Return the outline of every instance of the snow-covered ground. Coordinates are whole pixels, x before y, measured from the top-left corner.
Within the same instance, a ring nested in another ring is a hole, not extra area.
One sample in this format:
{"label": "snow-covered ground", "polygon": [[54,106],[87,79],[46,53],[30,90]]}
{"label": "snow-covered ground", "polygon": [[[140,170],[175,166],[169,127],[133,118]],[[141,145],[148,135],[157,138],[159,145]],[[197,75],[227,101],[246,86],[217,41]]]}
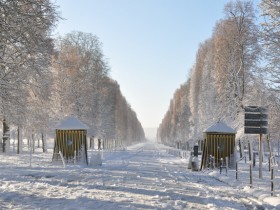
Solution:
{"label": "snow-covered ground", "polygon": [[[102,166],[89,167],[74,165],[69,165],[65,168],[60,164],[51,164],[52,155],[51,150],[47,153],[36,152],[32,157],[32,162],[30,168],[29,153],[25,153],[18,155],[11,153],[7,155],[0,154],[0,209],[280,209],[279,184],[275,186],[275,196],[271,198],[269,190],[270,184],[267,178],[268,173],[264,172],[264,177],[261,181],[254,176],[253,188],[249,188],[249,183],[246,172],[240,172],[238,181],[235,180],[235,170],[229,170],[227,177],[224,172],[220,175],[218,170],[210,170],[194,172],[187,168],[188,161],[171,155],[166,152],[166,147],[150,142],[129,147],[125,150],[104,152]],[[246,168],[247,164],[241,163],[239,169]]]}

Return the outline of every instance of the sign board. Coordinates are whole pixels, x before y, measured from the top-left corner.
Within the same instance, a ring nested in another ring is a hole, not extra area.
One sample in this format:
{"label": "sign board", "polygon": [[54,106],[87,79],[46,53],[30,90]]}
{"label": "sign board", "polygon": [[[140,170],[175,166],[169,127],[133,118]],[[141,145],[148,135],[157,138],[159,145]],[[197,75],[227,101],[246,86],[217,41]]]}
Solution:
{"label": "sign board", "polygon": [[267,113],[267,108],[265,107],[252,106],[248,106],[244,108],[245,112],[250,112],[253,113],[251,112],[263,113]]}
{"label": "sign board", "polygon": [[267,134],[268,132],[267,125],[268,127],[268,116],[267,112],[268,112],[266,107],[250,106],[248,106],[244,108],[245,112],[244,133],[251,134]]}
{"label": "sign board", "polygon": [[246,119],[251,120],[249,119],[256,120],[265,120],[269,117],[268,116],[267,114],[260,113],[258,113],[254,114],[256,113],[253,114],[249,113],[245,113],[245,120],[248,120]]}
{"label": "sign board", "polygon": [[268,133],[268,129],[264,127],[263,128],[255,127],[245,127],[244,129],[244,133],[249,134],[266,134]]}
{"label": "sign board", "polygon": [[262,153],[263,155],[261,143],[262,139],[262,134],[267,134],[268,132],[267,126],[268,124],[268,118],[267,109],[266,107],[248,106],[249,107],[245,107],[245,122],[244,133],[249,134],[259,134],[259,178],[262,178]]}
{"label": "sign board", "polygon": [[243,125],[250,127],[263,127],[268,126],[268,121],[259,121],[261,120],[257,121],[249,120],[245,120],[245,124]]}

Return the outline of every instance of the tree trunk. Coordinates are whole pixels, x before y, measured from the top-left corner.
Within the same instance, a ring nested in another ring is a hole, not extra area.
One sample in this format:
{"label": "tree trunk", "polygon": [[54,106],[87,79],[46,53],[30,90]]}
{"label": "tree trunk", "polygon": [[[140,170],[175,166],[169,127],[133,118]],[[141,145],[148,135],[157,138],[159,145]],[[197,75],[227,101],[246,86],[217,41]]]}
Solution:
{"label": "tree trunk", "polygon": [[94,137],[90,137],[90,148],[93,149],[94,149]]}
{"label": "tree trunk", "polygon": [[32,152],[35,153],[35,143],[34,134],[32,133],[31,141],[32,147]]}
{"label": "tree trunk", "polygon": [[45,140],[47,139],[44,138],[44,134],[42,132],[42,148],[44,153],[47,152],[46,144]]}
{"label": "tree trunk", "polygon": [[243,156],[242,145],[240,138],[239,141],[239,146],[240,158],[244,157]]}
{"label": "tree trunk", "polygon": [[38,143],[37,148],[40,148],[40,139],[38,137]]}
{"label": "tree trunk", "polygon": [[7,123],[6,122],[5,118],[4,117],[3,124],[3,153],[5,153],[8,148],[6,148],[6,143],[9,139],[10,135],[9,127]]}
{"label": "tree trunk", "polygon": [[22,140],[21,139],[20,132],[20,128],[18,125],[18,131],[17,135],[18,139],[17,137],[18,141],[17,146],[17,154],[20,154],[21,150]]}

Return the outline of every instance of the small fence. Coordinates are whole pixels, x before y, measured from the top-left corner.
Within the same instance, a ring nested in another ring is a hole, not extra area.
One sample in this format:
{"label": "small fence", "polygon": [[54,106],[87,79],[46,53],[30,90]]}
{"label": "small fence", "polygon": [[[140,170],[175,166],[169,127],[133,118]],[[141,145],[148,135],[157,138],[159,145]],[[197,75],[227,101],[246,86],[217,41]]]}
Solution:
{"label": "small fence", "polygon": [[186,159],[189,157],[190,152],[185,150],[182,150],[174,148],[168,148],[167,151],[167,153],[172,155],[178,157]]}
{"label": "small fence", "polygon": [[[275,196],[275,187],[279,185],[280,181],[279,176],[274,176],[279,173],[279,166],[276,160],[275,156],[269,157],[264,156],[262,157],[263,163],[263,168],[256,166],[256,158],[254,154],[253,159],[252,159],[248,161],[246,160],[246,156],[241,158],[236,161],[235,174],[236,172],[236,179],[240,182],[244,182],[245,185],[248,184],[248,179],[250,188],[253,188],[254,186],[258,186],[259,188],[264,186],[267,187],[267,185],[270,181],[270,190],[271,196]],[[246,177],[244,180],[244,176]],[[246,182],[243,181],[246,180]],[[263,181],[266,180],[268,181]]]}

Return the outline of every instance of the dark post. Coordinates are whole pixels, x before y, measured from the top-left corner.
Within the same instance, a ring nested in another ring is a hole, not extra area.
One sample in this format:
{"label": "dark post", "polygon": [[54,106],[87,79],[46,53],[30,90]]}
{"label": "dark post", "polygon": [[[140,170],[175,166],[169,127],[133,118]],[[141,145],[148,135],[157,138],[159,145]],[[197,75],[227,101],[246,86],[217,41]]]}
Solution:
{"label": "dark post", "polygon": [[274,170],[272,167],[271,172],[271,196],[275,195],[274,194]]}
{"label": "dark post", "polygon": [[222,164],[220,164],[220,175],[222,171]]}
{"label": "dark post", "polygon": [[250,187],[251,189],[253,185],[252,180],[252,164],[250,162]]}
{"label": "dark post", "polygon": [[20,154],[21,143],[20,134],[20,129],[18,125],[17,134],[18,141],[17,148],[17,154]]}
{"label": "dark post", "polygon": [[236,181],[238,178],[238,162],[236,160]]}
{"label": "dark post", "polygon": [[226,175],[227,177],[228,165],[228,157],[226,157]]}
{"label": "dark post", "polygon": [[263,168],[262,170],[263,155],[262,139],[262,134],[259,134],[259,178],[262,179],[262,174]]}
{"label": "dark post", "polygon": [[252,161],[252,157],[251,148],[250,142],[248,142],[248,147],[249,157],[249,161]]}
{"label": "dark post", "polygon": [[253,156],[253,167],[255,167],[256,159],[256,153],[254,151]]}
{"label": "dark post", "polygon": [[198,145],[195,145],[194,148],[194,156],[197,157],[198,157]]}

